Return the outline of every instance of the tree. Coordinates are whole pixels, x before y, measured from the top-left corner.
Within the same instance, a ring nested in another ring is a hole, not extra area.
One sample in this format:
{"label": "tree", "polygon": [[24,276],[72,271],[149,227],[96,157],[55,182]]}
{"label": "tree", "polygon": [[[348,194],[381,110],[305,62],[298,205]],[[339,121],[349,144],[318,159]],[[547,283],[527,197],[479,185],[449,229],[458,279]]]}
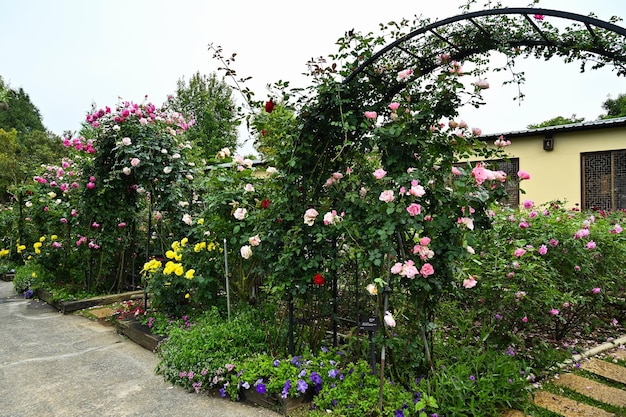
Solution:
{"label": "tree", "polygon": [[6,90],[7,107],[5,111],[0,112],[0,128],[7,130],[14,128],[20,133],[26,133],[34,130],[45,131],[45,130],[39,110],[31,101],[27,93],[21,88],[15,90],[10,88]]}
{"label": "tree", "polygon": [[238,111],[232,95],[232,88],[214,74],[207,76],[197,72],[190,78],[188,84],[183,77],[178,81],[176,94],[169,98],[168,107],[180,112],[188,119],[193,119],[194,123],[186,132],[188,138],[197,150],[200,158],[207,160],[214,158],[218,151],[225,147],[234,149],[237,144]]}
{"label": "tree", "polygon": [[611,99],[610,97],[602,104],[602,108],[608,112],[604,115],[600,115],[599,118],[602,119],[608,119],[622,117],[626,117],[626,94],[619,94],[616,99]]}
{"label": "tree", "polygon": [[576,118],[575,113],[569,118],[567,118],[562,116],[558,116],[540,123],[527,125],[527,129],[535,129],[553,126],[565,125],[570,124],[579,123],[584,121],[584,118]]}

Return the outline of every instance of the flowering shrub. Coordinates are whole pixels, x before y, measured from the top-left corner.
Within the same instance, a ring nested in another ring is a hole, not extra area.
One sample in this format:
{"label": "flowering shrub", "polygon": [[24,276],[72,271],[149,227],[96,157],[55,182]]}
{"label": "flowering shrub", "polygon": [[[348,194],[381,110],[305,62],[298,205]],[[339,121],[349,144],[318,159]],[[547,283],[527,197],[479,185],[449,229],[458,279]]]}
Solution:
{"label": "flowering shrub", "polygon": [[547,334],[554,340],[573,340],[607,327],[606,319],[616,326],[624,318],[615,304],[626,287],[626,276],[620,261],[626,254],[626,243],[621,226],[625,220],[623,212],[608,213],[567,210],[556,202],[537,208],[532,202],[526,201],[521,211],[501,210],[494,219],[494,228],[473,244],[476,254],[467,266],[469,273],[475,278],[476,286],[465,294],[465,300],[486,328],[493,328],[494,344],[512,346],[522,354],[535,334]]}
{"label": "flowering shrub", "polygon": [[205,240],[192,244],[187,237],[171,243],[171,249],[166,251],[164,259],[159,260],[155,258],[144,264],[142,271],[144,277],[146,290],[151,294],[150,307],[164,314],[171,316],[180,316],[188,312],[192,309],[200,309],[212,306],[221,306],[225,305],[223,297],[218,297],[218,293],[224,289],[223,277],[215,272],[215,264],[221,264],[220,248],[212,241]]}

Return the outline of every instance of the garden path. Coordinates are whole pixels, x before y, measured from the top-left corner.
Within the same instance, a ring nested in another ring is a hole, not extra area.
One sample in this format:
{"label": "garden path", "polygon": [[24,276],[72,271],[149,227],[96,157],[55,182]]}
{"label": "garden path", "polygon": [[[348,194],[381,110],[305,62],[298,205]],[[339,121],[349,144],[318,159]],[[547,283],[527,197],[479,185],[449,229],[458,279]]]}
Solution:
{"label": "garden path", "polygon": [[[611,342],[603,344],[582,355],[576,355],[572,361],[581,372],[568,372],[556,375],[544,384],[546,388],[551,385],[551,389],[540,388],[533,392],[534,403],[538,406],[565,417],[611,417],[626,416],[626,351],[624,347],[626,336]],[[525,417],[523,412],[512,410],[500,417]]]}
{"label": "garden path", "polygon": [[0,281],[0,417],[33,417],[37,416],[90,417],[170,416],[185,417],[268,417],[280,415],[269,410],[202,395],[191,394],[166,382],[153,372],[158,360],[154,354],[117,334],[115,328],[75,315],[63,315],[43,302],[25,299],[15,294],[11,282]]}

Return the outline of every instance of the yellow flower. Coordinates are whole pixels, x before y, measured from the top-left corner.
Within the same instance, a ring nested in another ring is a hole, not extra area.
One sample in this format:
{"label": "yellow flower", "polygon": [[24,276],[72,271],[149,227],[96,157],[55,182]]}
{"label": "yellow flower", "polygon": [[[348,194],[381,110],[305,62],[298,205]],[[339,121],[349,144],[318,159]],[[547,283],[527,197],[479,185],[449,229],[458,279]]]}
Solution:
{"label": "yellow flower", "polygon": [[180,249],[180,242],[176,241],[174,241],[171,246],[172,250],[176,252],[178,252]]}
{"label": "yellow flower", "polygon": [[173,273],[175,269],[177,264],[171,261],[168,261],[165,266],[163,270],[163,273],[166,275],[172,274]]}
{"label": "yellow flower", "polygon": [[188,293],[185,294],[185,299],[186,299],[190,298],[190,294]]}
{"label": "yellow flower", "polygon": [[15,246],[17,246],[17,253],[20,253],[26,249],[26,246],[24,245],[20,245],[19,243]]}
{"label": "yellow flower", "polygon": [[193,269],[189,269],[185,274],[185,278],[189,279],[191,280],[194,276],[195,270]]}
{"label": "yellow flower", "polygon": [[180,243],[181,247],[184,247],[188,242],[188,238],[186,237],[182,239]]}
{"label": "yellow flower", "polygon": [[37,249],[41,248],[42,247],[42,243],[40,240],[39,242],[35,242],[33,245],[34,248]]}
{"label": "yellow flower", "polygon": [[174,270],[173,272],[178,276],[182,276],[184,272],[184,269],[182,265],[180,264],[174,264],[176,265]]}
{"label": "yellow flower", "polygon": [[11,252],[7,249],[3,249],[1,250],[0,251],[0,257],[3,257],[9,254]]}
{"label": "yellow flower", "polygon": [[197,221],[198,224],[200,225],[204,224],[204,218],[199,218]]}
{"label": "yellow flower", "polygon": [[176,254],[174,259],[177,261],[181,261],[182,259],[182,254]]}
{"label": "yellow flower", "polygon": [[166,251],[166,254],[165,254],[168,259],[174,259],[176,257],[176,253],[174,251],[170,250]]}
{"label": "yellow flower", "polygon": [[31,275],[32,278],[37,278],[37,273],[35,272],[34,271]]}
{"label": "yellow flower", "polygon": [[46,238],[45,236],[41,236],[39,240],[39,242],[43,242],[47,239]]}
{"label": "yellow flower", "polygon": [[195,244],[194,248],[194,252],[196,252],[197,253],[206,248],[207,245],[206,242],[201,242],[196,244]]}
{"label": "yellow flower", "polygon": [[56,235],[51,235],[51,240],[57,240],[58,236]]}
{"label": "yellow flower", "polygon": [[143,273],[152,273],[156,272],[159,268],[161,268],[162,264],[161,262],[155,259],[151,259],[151,260],[145,263],[142,270]]}
{"label": "yellow flower", "polygon": [[216,244],[214,242],[210,242],[207,246],[207,250],[209,251],[213,251],[216,247]]}

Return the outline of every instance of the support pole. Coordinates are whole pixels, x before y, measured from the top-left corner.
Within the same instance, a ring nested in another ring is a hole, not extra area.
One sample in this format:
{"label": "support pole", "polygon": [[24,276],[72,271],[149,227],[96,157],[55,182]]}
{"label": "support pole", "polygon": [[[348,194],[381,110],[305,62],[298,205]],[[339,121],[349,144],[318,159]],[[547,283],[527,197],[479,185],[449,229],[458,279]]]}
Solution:
{"label": "support pole", "polygon": [[224,253],[225,275],[226,294],[227,300],[227,313],[228,321],[230,321],[231,315],[230,297],[229,280],[229,273],[227,256],[227,241],[225,237],[223,241],[224,247]]}

